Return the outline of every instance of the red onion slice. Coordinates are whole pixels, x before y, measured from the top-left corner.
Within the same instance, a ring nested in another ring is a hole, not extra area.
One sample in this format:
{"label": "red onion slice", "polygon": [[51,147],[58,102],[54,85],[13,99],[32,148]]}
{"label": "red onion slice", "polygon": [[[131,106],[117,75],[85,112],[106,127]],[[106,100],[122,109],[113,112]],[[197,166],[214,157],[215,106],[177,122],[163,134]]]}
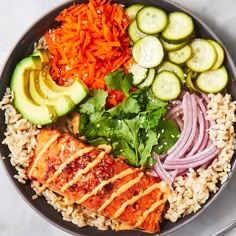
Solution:
{"label": "red onion slice", "polygon": [[[204,136],[207,135],[206,127],[205,122],[204,115],[205,115],[202,110],[201,108],[198,112],[197,116],[199,125],[198,126],[199,130],[197,134],[198,136],[196,143],[194,144],[192,149],[190,151],[186,156],[187,157],[192,155],[196,153],[200,148],[200,146],[201,146],[204,139]],[[202,103],[202,100],[198,99],[198,104]]]}
{"label": "red onion slice", "polygon": [[204,158],[201,158],[201,159],[194,162],[189,163],[187,164],[185,163],[173,165],[164,165],[162,166],[166,169],[171,169],[169,170],[176,169],[180,169],[185,168],[189,169],[190,168],[194,168],[204,164],[205,163],[209,161],[215,157],[216,157],[216,156],[219,152],[218,148],[217,150],[216,148],[215,150],[204,155]]}
{"label": "red onion slice", "polygon": [[166,158],[167,160],[172,159],[178,159],[182,157],[186,152],[191,145],[194,139],[197,127],[197,115],[196,115],[198,110],[196,100],[196,98],[194,94],[187,97],[187,101],[189,105],[189,110],[184,112],[184,116],[189,115],[188,118],[187,124],[186,133],[183,132],[182,134],[185,135],[182,141],[182,143],[179,143],[175,150],[175,151],[168,153],[170,155]]}
{"label": "red onion slice", "polygon": [[[203,139],[200,147],[199,148],[200,151],[204,150],[205,146],[206,147],[209,140],[208,128],[210,127],[210,122],[208,120],[204,119],[205,127],[205,130]],[[206,106],[203,101],[199,103],[200,108],[203,114],[204,114],[204,118],[206,117]]]}
{"label": "red onion slice", "polygon": [[190,164],[190,163],[198,161],[203,159],[209,154],[218,150],[213,144],[207,148],[203,151],[196,153],[196,154],[189,157],[184,158],[175,160],[165,160],[163,167],[166,168],[167,166],[181,164],[185,165],[186,164]]}
{"label": "red onion slice", "polygon": [[183,102],[184,118],[184,123],[183,132],[182,132],[180,137],[174,146],[167,152],[168,156],[165,158],[170,159],[174,157],[175,157],[184,146],[188,139],[191,132],[191,121],[193,117],[193,115],[191,107],[191,96],[190,94],[186,94],[183,98]]}
{"label": "red onion slice", "polygon": [[169,111],[165,116],[166,119],[168,119],[174,115],[178,114],[178,113],[182,114],[183,110],[182,112],[183,107],[182,109],[182,103],[181,103],[177,105],[171,109]]}
{"label": "red onion slice", "polygon": [[159,177],[163,180],[171,185],[173,181],[173,177],[164,169],[160,160],[159,154],[158,156],[156,153],[151,154],[156,161],[156,163],[154,167],[154,170]]}

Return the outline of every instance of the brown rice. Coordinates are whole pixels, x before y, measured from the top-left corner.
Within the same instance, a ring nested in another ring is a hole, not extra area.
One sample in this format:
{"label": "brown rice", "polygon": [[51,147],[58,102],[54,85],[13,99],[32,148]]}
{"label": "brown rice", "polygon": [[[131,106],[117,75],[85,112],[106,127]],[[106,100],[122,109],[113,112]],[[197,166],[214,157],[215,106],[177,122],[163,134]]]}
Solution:
{"label": "brown rice", "polygon": [[[215,193],[218,189],[218,183],[222,184],[228,179],[228,175],[231,169],[230,162],[235,149],[234,138],[234,131],[233,122],[235,122],[235,105],[231,100],[231,95],[209,95],[210,101],[208,105],[207,117],[213,124],[208,131],[211,138],[216,146],[223,149],[219,155],[207,169],[200,168],[195,171],[191,168],[185,177],[180,176],[174,180],[172,194],[169,199],[170,207],[164,217],[174,223],[177,219],[193,212],[198,211],[207,200],[211,192]],[[5,133],[6,137],[2,143],[8,145],[11,154],[9,156],[11,164],[16,168],[18,174],[14,176],[20,182],[24,184],[27,179],[26,170],[30,162],[36,142],[36,136],[41,128],[32,124],[21,116],[14,107],[12,103],[13,97],[8,87],[4,97],[0,104],[0,109],[5,110],[5,122],[7,125],[7,129]],[[95,226],[101,230],[107,230],[110,226],[113,230],[119,222],[107,218],[91,211],[77,204],[68,203],[64,197],[57,194],[48,189],[42,192],[38,192],[38,187],[36,183],[31,184],[36,193],[32,198],[37,199],[40,194],[44,196],[49,204],[62,214],[64,220],[69,221],[81,227],[88,225]],[[63,128],[62,131],[69,130]],[[64,122],[63,119],[58,122]]]}

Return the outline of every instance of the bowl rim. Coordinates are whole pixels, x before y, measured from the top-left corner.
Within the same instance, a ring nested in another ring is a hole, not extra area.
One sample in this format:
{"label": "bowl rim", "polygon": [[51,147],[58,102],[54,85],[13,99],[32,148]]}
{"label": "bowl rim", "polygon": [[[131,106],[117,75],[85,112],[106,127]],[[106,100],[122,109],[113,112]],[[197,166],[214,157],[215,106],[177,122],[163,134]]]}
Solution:
{"label": "bowl rim", "polygon": [[[60,12],[61,7],[63,9],[75,3],[88,2],[85,0],[71,0],[61,3],[47,11],[26,28],[22,34],[15,43],[10,50],[3,63],[2,67],[0,71],[0,85],[3,79],[2,76],[4,70],[10,58],[12,57],[13,53],[19,44],[25,37],[34,27],[38,23],[42,21],[46,16],[53,12]],[[200,25],[204,27],[207,32],[216,40],[222,45],[225,51],[226,57],[228,61],[234,78],[232,79],[236,79],[236,68],[233,60],[229,52],[221,40],[213,30],[196,14],[187,8],[176,2],[169,0],[160,0],[160,5],[161,2],[166,3],[173,6],[177,8],[181,11],[183,11],[191,15],[195,21],[197,21]],[[154,235],[161,235],[163,236],[175,232],[181,228],[182,228],[195,219],[219,197],[227,185],[230,181],[236,168],[236,162],[235,160],[231,166],[231,170],[228,173],[228,179],[220,186],[218,191],[214,194],[213,194],[212,198],[208,199],[206,203],[202,205],[201,209],[199,210],[190,217],[184,221],[164,233],[156,234]],[[2,158],[2,153],[0,149],[0,156],[1,162],[6,173],[13,185],[16,190],[28,205],[39,215],[45,220],[56,227],[70,234],[75,235],[75,233],[74,231],[67,228],[61,225],[57,222],[41,212],[38,208],[33,205],[31,199],[28,199],[20,189],[18,185],[20,184],[11,174],[8,170],[6,163],[6,160]],[[159,4],[154,0],[147,0],[146,4]],[[78,231],[76,234],[77,235],[81,235]],[[77,230],[80,231],[80,227],[79,226]],[[11,168],[15,168],[12,165]]]}

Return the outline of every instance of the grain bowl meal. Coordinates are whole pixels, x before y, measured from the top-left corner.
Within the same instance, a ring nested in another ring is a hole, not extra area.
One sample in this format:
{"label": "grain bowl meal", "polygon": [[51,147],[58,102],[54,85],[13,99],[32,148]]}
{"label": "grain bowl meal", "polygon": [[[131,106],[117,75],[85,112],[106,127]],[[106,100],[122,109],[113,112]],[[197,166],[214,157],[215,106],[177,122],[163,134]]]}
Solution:
{"label": "grain bowl meal", "polygon": [[0,105],[5,114],[6,131],[3,143],[9,147],[10,155],[4,158],[10,161],[18,173],[15,177],[21,184],[30,183],[35,192],[33,199],[45,197],[48,203],[62,214],[63,219],[79,226],[94,226],[101,230],[139,230],[150,233],[160,232],[162,224],[167,221],[175,222],[191,213],[196,213],[208,199],[210,194],[218,191],[219,185],[226,181],[231,170],[231,161],[235,149],[234,140],[235,104],[227,89],[230,77],[224,62],[224,49],[220,43],[213,39],[199,37],[195,29],[195,23],[191,16],[184,12],[178,11],[168,12],[164,9],[148,5],[134,4],[127,7],[109,1],[91,0],[87,3],[76,3],[61,11],[55,20],[58,24],[44,33],[31,54],[19,61],[13,72],[11,80]]}

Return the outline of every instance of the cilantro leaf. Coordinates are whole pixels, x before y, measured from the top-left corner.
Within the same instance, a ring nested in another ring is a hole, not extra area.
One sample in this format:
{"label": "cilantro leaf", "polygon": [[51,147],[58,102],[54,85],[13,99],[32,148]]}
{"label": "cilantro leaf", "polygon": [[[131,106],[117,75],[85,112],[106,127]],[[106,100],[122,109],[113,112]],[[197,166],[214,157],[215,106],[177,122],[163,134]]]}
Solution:
{"label": "cilantro leaf", "polygon": [[137,149],[139,144],[138,141],[138,135],[139,129],[143,126],[144,118],[145,117],[136,116],[136,117],[132,119],[128,119],[124,120],[126,125],[128,126],[129,130],[129,132],[128,133],[124,133],[127,137],[127,134],[130,138],[130,143],[133,144],[133,148]]}
{"label": "cilantro leaf", "polygon": [[143,166],[152,165],[154,164],[154,160],[152,156],[151,157],[151,153],[153,146],[157,144],[157,135],[155,131],[153,130],[148,130],[146,134],[146,140],[141,142],[138,148],[138,151],[140,155],[140,158],[139,165]]}
{"label": "cilantro leaf", "polygon": [[[139,162],[139,155],[138,151],[139,143],[139,130],[142,126],[144,119],[143,117],[136,116],[135,118],[122,120],[119,122],[120,124],[119,128],[114,131],[114,134],[118,139],[119,140],[121,147],[123,155],[125,151],[126,154],[128,153],[128,152],[132,154],[129,155],[125,155],[125,156],[127,160],[129,163],[133,163],[132,165],[138,166]],[[132,153],[130,150],[130,148],[132,148]]]}
{"label": "cilantro leaf", "polygon": [[105,119],[107,117],[104,116],[104,112],[96,111],[90,115],[90,122],[94,123],[98,123]]}
{"label": "cilantro leaf", "polygon": [[140,111],[140,106],[137,101],[137,100],[131,97],[128,98],[128,99],[123,102],[125,103],[122,103],[122,111],[126,113],[134,113],[138,114]]}
{"label": "cilantro leaf", "polygon": [[129,114],[131,113],[138,114],[140,111],[140,106],[137,100],[132,97],[128,97],[123,103],[121,103],[115,107],[108,110],[107,112],[109,112],[112,117],[123,116],[121,117],[126,117],[128,113]]}
{"label": "cilantro leaf", "polygon": [[146,104],[146,108],[145,109],[146,111],[150,111],[154,109],[161,108],[161,107],[164,108],[166,107],[168,103],[160,100],[156,97],[155,96],[152,91],[152,89],[151,91],[150,89],[146,91],[145,95],[145,99],[144,103]]}
{"label": "cilantro leaf", "polygon": [[79,108],[80,113],[84,113],[91,114],[95,112],[96,111],[100,111],[104,109],[106,103],[106,99],[108,95],[109,94],[105,91],[100,89],[96,90],[92,90],[89,97],[88,97],[84,103],[80,105],[80,110]]}
{"label": "cilantro leaf", "polygon": [[127,74],[126,76],[124,72],[121,68],[117,70],[117,71],[109,73],[105,78],[106,84],[109,89],[118,90],[122,91],[125,95],[127,98],[129,95],[129,91],[132,87],[132,83],[133,79],[132,74]]}
{"label": "cilantro leaf", "polygon": [[88,102],[86,103],[85,103],[80,106],[80,111],[79,109],[80,113],[91,114],[95,111],[95,106],[92,104]]}
{"label": "cilantro leaf", "polygon": [[120,154],[126,157],[126,162],[131,165],[136,166],[138,165],[138,161],[137,156],[133,148],[130,147],[129,143],[123,140],[120,140],[120,147],[121,149]]}
{"label": "cilantro leaf", "polygon": [[81,113],[80,114],[80,121],[79,126],[80,134],[84,135],[84,132],[88,123],[89,123],[89,118],[87,114]]}
{"label": "cilantro leaf", "polygon": [[137,139],[136,137],[137,133],[135,132],[136,133],[131,132],[133,131],[131,127],[130,128],[128,123],[127,125],[127,121],[129,120],[124,121],[126,120],[120,120],[119,125],[119,127],[118,128],[114,130],[114,135],[121,140],[123,140],[127,141],[130,145],[131,146],[134,148],[135,148],[135,140]]}
{"label": "cilantro leaf", "polygon": [[147,113],[145,117],[145,121],[144,126],[146,129],[151,129],[157,127],[160,119],[165,115],[167,110],[165,109],[167,108],[160,107],[160,108]]}
{"label": "cilantro leaf", "polygon": [[158,144],[154,147],[154,151],[158,154],[166,154],[169,149],[175,144],[179,137],[180,133],[175,123],[171,120],[163,120],[163,119],[159,121],[159,126],[158,124],[157,132],[159,137],[158,140]]}
{"label": "cilantro leaf", "polygon": [[168,103],[160,100],[155,96],[150,88],[146,87],[145,88],[139,89],[131,93],[130,96],[131,96],[137,100],[140,105],[142,110],[148,112],[162,107],[164,108],[166,107]]}

